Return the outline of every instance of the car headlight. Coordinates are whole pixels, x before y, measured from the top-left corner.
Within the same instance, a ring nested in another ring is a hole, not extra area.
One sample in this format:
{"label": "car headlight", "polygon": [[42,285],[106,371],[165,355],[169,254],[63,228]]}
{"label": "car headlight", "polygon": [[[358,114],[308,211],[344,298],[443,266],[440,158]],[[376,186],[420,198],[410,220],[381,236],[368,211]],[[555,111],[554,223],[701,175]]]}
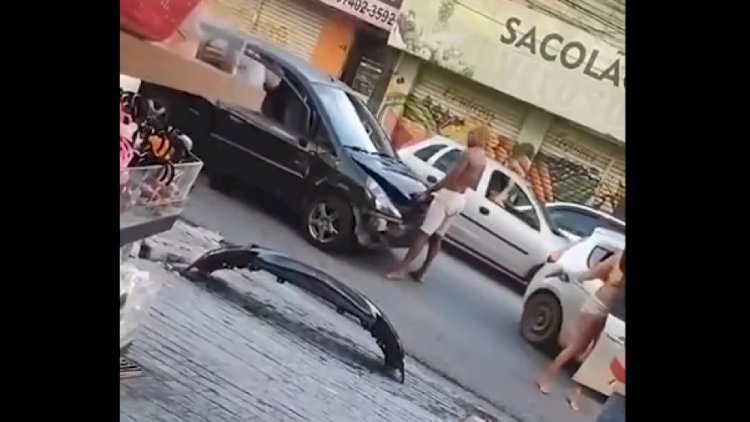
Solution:
{"label": "car headlight", "polygon": [[374,180],[368,177],[366,185],[368,194],[375,205],[376,210],[383,213],[400,219],[402,216],[380,185]]}

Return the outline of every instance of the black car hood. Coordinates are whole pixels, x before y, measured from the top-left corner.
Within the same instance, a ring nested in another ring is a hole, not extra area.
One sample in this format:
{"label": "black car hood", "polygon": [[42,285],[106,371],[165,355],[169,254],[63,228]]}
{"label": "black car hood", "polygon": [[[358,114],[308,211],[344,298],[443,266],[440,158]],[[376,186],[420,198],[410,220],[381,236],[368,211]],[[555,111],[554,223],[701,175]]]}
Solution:
{"label": "black car hood", "polygon": [[386,367],[391,370],[400,370],[402,383],[404,378],[404,350],[399,337],[393,326],[380,309],[364,295],[324,272],[279,252],[258,246],[251,245],[223,247],[208,252],[184,269],[183,274],[188,275],[192,271],[196,271],[205,276],[209,275],[213,272],[222,269],[246,268],[252,271],[264,271],[274,275],[279,282],[288,282],[308,293],[329,303],[341,314],[348,313],[358,319],[363,328],[371,333],[384,354]]}
{"label": "black car hood", "polygon": [[352,152],[352,159],[371,177],[376,181],[391,198],[397,202],[409,201],[412,197],[421,193],[427,188],[403,162],[395,158],[389,158],[357,152]]}

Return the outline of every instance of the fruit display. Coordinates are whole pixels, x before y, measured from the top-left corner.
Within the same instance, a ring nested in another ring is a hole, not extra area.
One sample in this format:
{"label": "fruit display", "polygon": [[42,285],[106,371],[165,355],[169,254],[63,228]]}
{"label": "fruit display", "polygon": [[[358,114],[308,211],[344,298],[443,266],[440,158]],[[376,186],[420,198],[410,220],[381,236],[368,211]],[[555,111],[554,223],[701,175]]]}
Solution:
{"label": "fruit display", "polygon": [[515,145],[515,142],[509,138],[499,134],[496,138],[492,138],[485,147],[488,157],[499,162],[504,163],[509,157]]}
{"label": "fruit display", "polygon": [[[549,200],[571,202],[585,204],[594,196],[597,188],[601,181],[601,178],[597,169],[593,168],[588,168],[561,157],[554,157],[540,152],[537,157],[539,161],[543,162],[546,168],[552,190],[551,199],[545,190],[545,200]],[[540,172],[540,180],[542,176],[542,172]]]}
{"label": "fruit display", "polygon": [[552,179],[549,170],[545,162],[537,158],[534,162],[529,171],[527,178],[538,200],[545,202],[551,202],[555,200],[554,189],[553,190]]}

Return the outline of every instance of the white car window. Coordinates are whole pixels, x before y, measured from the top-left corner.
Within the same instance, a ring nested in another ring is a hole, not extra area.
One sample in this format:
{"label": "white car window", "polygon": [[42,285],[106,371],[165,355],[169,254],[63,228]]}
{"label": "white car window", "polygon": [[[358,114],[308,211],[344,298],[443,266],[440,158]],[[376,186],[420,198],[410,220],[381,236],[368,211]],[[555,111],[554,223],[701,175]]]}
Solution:
{"label": "white car window", "polygon": [[457,149],[451,149],[451,150],[442,155],[433,165],[434,167],[443,172],[446,173],[456,164],[460,157],[461,152]]}
{"label": "white car window", "polygon": [[600,224],[599,219],[595,216],[573,210],[565,209],[553,209],[549,211],[551,218],[560,229],[565,230],[578,236],[583,237],[589,236]]}
{"label": "white car window", "polygon": [[445,145],[436,144],[430,145],[422,148],[418,150],[414,153],[414,156],[425,162],[428,162],[430,158],[440,151],[446,147]]}
{"label": "white car window", "polygon": [[[461,154],[461,150],[454,148],[452,148],[438,157],[432,165],[436,169],[440,171],[445,174],[449,172],[455,165],[458,161]],[[475,184],[470,188],[475,191],[480,180],[477,180]]]}
{"label": "white car window", "polygon": [[[508,176],[500,171],[496,170],[492,170],[491,176],[485,193],[485,197],[515,217],[520,221],[537,231],[540,231],[540,222],[535,212],[530,199],[518,185],[510,180]],[[533,212],[527,212],[530,207]]]}
{"label": "white car window", "polygon": [[587,263],[589,268],[593,267],[599,263],[607,259],[613,255],[614,251],[611,250],[602,246],[595,246],[591,252],[588,258]]}

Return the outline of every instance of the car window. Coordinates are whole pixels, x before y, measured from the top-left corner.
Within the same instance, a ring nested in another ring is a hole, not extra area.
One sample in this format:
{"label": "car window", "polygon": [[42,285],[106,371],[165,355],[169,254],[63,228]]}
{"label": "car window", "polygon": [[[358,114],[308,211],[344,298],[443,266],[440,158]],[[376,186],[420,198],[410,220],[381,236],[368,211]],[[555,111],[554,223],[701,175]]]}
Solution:
{"label": "car window", "polygon": [[332,131],[342,146],[372,154],[384,155],[395,159],[396,155],[387,136],[378,122],[364,103],[354,95],[336,86],[324,84],[314,83],[313,88],[321,101],[323,110],[330,121]]}
{"label": "car window", "polygon": [[433,156],[440,151],[446,147],[445,145],[435,144],[436,145],[431,145],[424,147],[420,149],[414,153],[415,157],[416,157],[425,162],[426,162]]}
{"label": "car window", "polygon": [[561,229],[572,233],[578,236],[583,237],[589,236],[595,229],[601,225],[599,219],[593,216],[573,210],[561,209],[553,209],[548,210],[551,218],[555,225]]}
{"label": "car window", "polygon": [[442,155],[433,165],[437,169],[445,173],[448,173],[452,167],[456,164],[460,157],[461,152],[457,149],[451,149],[451,150]]}
{"label": "car window", "polygon": [[587,262],[589,270],[599,263],[607,259],[613,255],[614,251],[604,247],[600,246],[595,246],[589,255]]}
{"label": "car window", "polygon": [[624,235],[625,235],[625,225],[619,223],[608,219],[604,219],[601,223],[601,227],[602,226],[608,229]]}
{"label": "car window", "polygon": [[314,137],[314,141],[318,146],[335,155],[335,150],[333,147],[330,136],[325,126],[319,123],[316,127]]}
{"label": "car window", "polygon": [[[453,148],[448,151],[441,156],[433,163],[433,167],[439,170],[444,173],[447,173],[455,166],[459,159],[461,154],[461,150]],[[477,186],[479,182],[478,178],[470,188],[476,191]],[[446,147],[444,145],[440,146],[440,151]]]}
{"label": "car window", "polygon": [[540,223],[531,201],[524,191],[505,174],[497,170],[492,170],[485,197],[504,209],[509,213],[527,225],[535,230],[540,230]]}

